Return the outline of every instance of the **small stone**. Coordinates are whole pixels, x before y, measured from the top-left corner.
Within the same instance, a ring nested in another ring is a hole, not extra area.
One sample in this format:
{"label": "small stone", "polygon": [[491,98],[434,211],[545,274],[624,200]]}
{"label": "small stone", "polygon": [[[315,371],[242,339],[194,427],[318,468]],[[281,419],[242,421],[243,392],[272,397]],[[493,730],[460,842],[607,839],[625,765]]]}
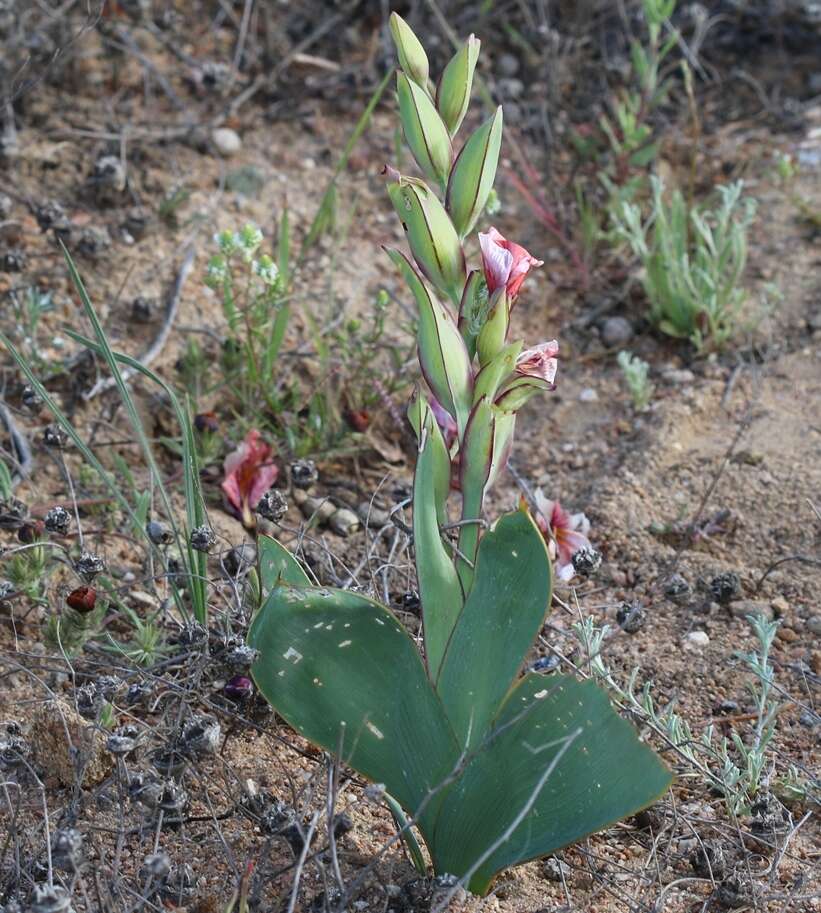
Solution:
{"label": "small stone", "polygon": [[683,369],[669,368],[662,371],[662,377],[669,383],[673,385],[679,385],[683,386],[688,384],[692,384],[695,380],[695,374],[688,369]]}
{"label": "small stone", "polygon": [[337,512],[338,508],[328,498],[312,497],[308,497],[299,505],[305,519],[321,525],[329,522],[332,516]]}
{"label": "small stone", "polygon": [[87,787],[98,784],[109,774],[113,766],[113,758],[106,750],[103,735],[86,723],[72,707],[62,699],[58,698],[44,703],[34,714],[30,738],[35,760],[45,771],[48,776],[64,786],[73,786],[79,777],[80,785]]}
{"label": "small stone", "polygon": [[519,70],[519,61],[515,55],[508,53],[502,53],[497,62],[497,70],[502,77],[515,77]]}
{"label": "small stone", "polygon": [[599,397],[597,391],[592,388],[584,388],[579,394],[578,401],[588,403],[597,402]]}
{"label": "small stone", "polygon": [[165,524],[158,521],[151,520],[147,522],[145,530],[149,541],[156,545],[168,545],[173,541],[174,537],[171,529]]}
{"label": "small stone", "polygon": [[778,616],[783,616],[789,613],[790,609],[790,606],[787,600],[782,596],[777,596],[770,601],[770,605]]}
{"label": "small stone", "polygon": [[332,530],[341,536],[346,537],[357,531],[361,526],[360,520],[356,513],[346,508],[340,508],[330,517],[329,524]]}
{"label": "small stone", "polygon": [[792,643],[799,639],[799,634],[791,628],[780,626],[776,634],[777,638],[781,641],[787,643]]}
{"label": "small stone", "polygon": [[542,867],[542,874],[548,881],[557,882],[567,881],[570,877],[571,873],[570,867],[564,862],[554,856],[552,856],[544,860]]}
{"label": "small stone", "polygon": [[230,128],[223,127],[214,129],[211,136],[213,143],[220,155],[226,157],[230,157],[238,153],[241,149],[242,145],[242,141],[238,133]]}
{"label": "small stone", "polygon": [[684,649],[691,652],[700,652],[709,644],[710,640],[706,632],[700,630],[696,630],[687,634],[684,640]]}
{"label": "small stone", "polygon": [[808,630],[815,636],[821,636],[821,615],[815,615],[808,618],[806,625]]}
{"label": "small stone", "polygon": [[13,200],[8,195],[0,193],[0,220],[7,220],[12,211],[13,207]]}
{"label": "small stone", "polygon": [[604,320],[600,329],[600,334],[602,342],[607,348],[611,349],[622,348],[630,342],[633,337],[634,333],[632,325],[626,318],[619,316],[613,316]]}
{"label": "small stone", "polygon": [[744,619],[748,616],[762,616],[771,621],[774,615],[771,604],[762,600],[740,600],[730,604],[730,612],[734,617]]}

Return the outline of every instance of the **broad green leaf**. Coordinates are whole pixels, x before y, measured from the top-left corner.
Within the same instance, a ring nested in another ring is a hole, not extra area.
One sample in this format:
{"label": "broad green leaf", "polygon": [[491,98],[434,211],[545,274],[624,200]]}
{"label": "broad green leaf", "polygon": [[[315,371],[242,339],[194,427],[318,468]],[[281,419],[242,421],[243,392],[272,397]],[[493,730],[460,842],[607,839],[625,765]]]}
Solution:
{"label": "broad green leaf", "polygon": [[671,774],[651,749],[639,740],[633,727],[614,711],[605,693],[591,681],[580,682],[571,677],[527,675],[509,695],[497,719],[496,728],[486,747],[480,746],[460,779],[451,787],[441,808],[431,846],[437,870],[468,879],[470,891],[486,894],[494,875],[503,869],[551,853],[640,810],[660,797],[670,784]]}
{"label": "broad green leaf", "polygon": [[295,586],[311,586],[312,582],[291,552],[275,539],[269,536],[259,535],[257,542],[259,569],[259,575],[263,598],[267,598],[270,594],[281,582]]}
{"label": "broad green leaf", "polygon": [[[403,627],[385,607],[358,594],[342,590],[283,585],[273,591],[252,622],[247,641],[261,653],[251,672],[262,694],[296,731],[375,782],[384,783],[389,793],[414,816],[425,798],[454,771],[459,753],[440,702],[429,681],[416,646]],[[440,791],[425,806],[418,822],[427,832],[443,795]]]}
{"label": "broad green leaf", "polygon": [[437,689],[460,745],[472,749],[485,738],[489,727],[545,617],[551,597],[551,568],[543,537],[526,512],[518,511],[501,517],[493,529],[483,536],[479,546],[473,585],[450,639],[437,683]]}

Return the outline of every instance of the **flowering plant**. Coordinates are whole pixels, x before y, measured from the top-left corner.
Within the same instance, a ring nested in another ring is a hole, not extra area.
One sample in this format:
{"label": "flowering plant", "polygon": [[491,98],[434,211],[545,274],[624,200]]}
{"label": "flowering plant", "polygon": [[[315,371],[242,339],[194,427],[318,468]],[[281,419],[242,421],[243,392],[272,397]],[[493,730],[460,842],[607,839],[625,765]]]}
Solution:
{"label": "flowering plant", "polygon": [[[406,22],[394,13],[390,22],[398,53],[397,94],[404,135],[422,173],[443,191],[444,203],[425,181],[385,168],[389,196],[406,230],[411,256],[388,249],[418,306],[418,358],[427,389],[418,389],[408,411],[419,444],[413,491],[413,542],[424,629],[424,656],[390,609],[356,592],[313,586],[296,560],[274,540],[260,537],[260,573],[264,601],[252,624],[249,639],[261,656],[251,671],[261,692],[297,731],[387,790],[391,805],[408,841],[413,823],[425,838],[436,873],[449,873],[474,892],[486,893],[495,874],[508,866],[549,853],[651,803],[671,782],[667,770],[594,684],[565,675],[518,674],[551,602],[552,568],[542,532],[524,509],[507,514],[490,527],[484,518],[484,497],[508,459],[518,412],[532,395],[553,388],[558,346],[555,340],[525,349],[523,340],[509,340],[510,310],[530,269],[541,263],[494,229],[480,235],[482,270],[468,270],[463,242],[482,212],[494,180],[502,136],[501,108],[474,132],[454,157],[452,143],[466,112],[480,42],[471,36],[449,63],[435,89],[430,81],[427,55]],[[451,524],[452,467],[458,463],[460,520]],[[447,536],[446,527],[458,528],[456,542]]]}

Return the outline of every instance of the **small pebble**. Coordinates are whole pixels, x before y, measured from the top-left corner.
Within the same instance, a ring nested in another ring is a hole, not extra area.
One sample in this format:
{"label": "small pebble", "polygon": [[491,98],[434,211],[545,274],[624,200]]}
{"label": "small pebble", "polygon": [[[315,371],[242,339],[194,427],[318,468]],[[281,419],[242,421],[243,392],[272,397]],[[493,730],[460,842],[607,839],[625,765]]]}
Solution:
{"label": "small pebble", "polygon": [[760,600],[740,600],[730,604],[729,608],[731,613],[734,617],[744,619],[748,616],[753,615],[760,615],[771,621],[774,615],[772,607],[768,602]]}
{"label": "small pebble", "polygon": [[608,349],[622,348],[632,340],[634,333],[632,325],[626,318],[619,316],[614,316],[604,320],[601,326],[600,333],[602,342]]}
{"label": "small pebble", "polygon": [[238,133],[230,128],[223,127],[215,129],[212,133],[212,141],[218,152],[225,157],[229,157],[238,153],[241,149],[242,145],[242,141]]}
{"label": "small pebble", "polygon": [[813,615],[807,621],[807,628],[814,636],[821,636],[821,615]]}
{"label": "small pebble", "polygon": [[592,388],[585,388],[580,392],[579,397],[579,401],[584,402],[597,402],[599,397],[596,390]]}
{"label": "small pebble", "polygon": [[503,53],[499,58],[497,62],[497,68],[499,73],[505,77],[513,77],[518,73],[519,67],[519,61],[515,55],[507,53]]}
{"label": "small pebble", "polygon": [[361,525],[360,520],[356,513],[346,508],[341,508],[334,513],[330,518],[329,524],[333,531],[342,536],[346,537],[357,531]]}
{"label": "small pebble", "polygon": [[700,630],[696,630],[686,634],[684,645],[684,649],[691,652],[700,652],[709,644],[710,640],[706,632]]}

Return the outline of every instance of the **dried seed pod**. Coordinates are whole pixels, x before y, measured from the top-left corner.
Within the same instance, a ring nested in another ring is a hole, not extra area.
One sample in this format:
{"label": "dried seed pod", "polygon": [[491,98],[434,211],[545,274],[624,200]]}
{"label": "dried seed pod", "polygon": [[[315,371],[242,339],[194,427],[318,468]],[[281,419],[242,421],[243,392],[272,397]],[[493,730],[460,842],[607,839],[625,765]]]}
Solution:
{"label": "dried seed pod", "polygon": [[66,889],[58,885],[38,885],[34,887],[30,907],[30,913],[71,913],[71,896]]}
{"label": "dried seed pod", "polygon": [[145,324],[151,323],[154,319],[157,312],[157,305],[155,300],[142,296],[136,296],[131,303],[131,316],[134,321],[138,323]]}
{"label": "dried seed pod", "polygon": [[162,785],[162,790],[159,796],[157,805],[160,810],[167,813],[178,814],[186,808],[188,803],[188,795],[185,789],[172,780],[167,780]]}
{"label": "dried seed pod", "polygon": [[160,888],[160,892],[163,898],[179,907],[189,905],[195,896],[196,880],[190,864],[184,863],[171,869]]}
{"label": "dried seed pod", "polygon": [[185,756],[179,751],[173,747],[163,746],[152,751],[149,756],[150,762],[160,775],[166,778],[179,779],[184,771],[187,763]]}
{"label": "dried seed pod", "polygon": [[283,493],[277,489],[271,489],[264,494],[256,506],[255,511],[260,517],[274,523],[279,523],[286,514],[288,509],[288,502]]}
{"label": "dried seed pod", "polygon": [[25,767],[31,752],[29,744],[21,737],[19,726],[6,724],[3,732],[0,732],[0,770],[11,771]]}
{"label": "dried seed pod", "polygon": [[103,695],[93,683],[86,683],[78,688],[75,696],[77,711],[83,718],[91,720],[96,720],[103,706],[104,700]]}
{"label": "dried seed pod", "polygon": [[194,714],[184,725],[179,740],[180,749],[189,756],[195,757],[215,754],[218,748],[221,731],[219,721],[214,717],[207,714]]}
{"label": "dried seed pod", "polygon": [[42,399],[36,391],[32,387],[27,385],[23,389],[21,393],[21,401],[24,406],[31,411],[35,411],[41,407],[43,403]]}
{"label": "dried seed pod", "polygon": [[129,795],[132,800],[151,810],[156,810],[159,806],[159,802],[163,792],[163,782],[151,775],[139,774],[131,778],[128,788]]}
{"label": "dried seed pod", "polygon": [[306,490],[313,486],[318,480],[319,476],[315,461],[307,459],[300,459],[291,463],[290,469],[291,479],[294,486],[300,489]]}
{"label": "dried seed pod", "polygon": [[621,628],[628,634],[635,634],[640,630],[645,621],[645,614],[640,603],[637,602],[633,603],[624,602],[618,609],[616,615],[616,619]]}
{"label": "dried seed pod", "polygon": [[17,591],[15,584],[8,580],[2,579],[4,580],[0,580],[0,603],[9,598]]}
{"label": "dried seed pod", "polygon": [[95,163],[89,180],[96,192],[98,199],[103,202],[115,200],[125,191],[127,183],[127,174],[125,166],[120,157],[112,155],[103,155]]}
{"label": "dried seed pod", "polygon": [[415,614],[418,613],[421,604],[419,594],[415,591],[406,591],[401,598],[401,606],[404,611]]}
{"label": "dried seed pod", "polygon": [[28,515],[28,507],[24,502],[16,498],[12,497],[6,499],[0,500],[0,529],[18,529],[23,523]]}
{"label": "dried seed pod", "polygon": [[130,707],[145,703],[153,692],[153,688],[151,684],[137,683],[133,683],[128,688],[124,696],[123,701],[125,706]]}
{"label": "dried seed pod", "polygon": [[585,546],[572,555],[572,561],[574,569],[580,577],[588,578],[595,574],[601,565],[602,561],[602,557],[600,552],[594,548]]}
{"label": "dried seed pod", "polygon": [[111,246],[111,238],[109,233],[105,227],[100,227],[89,225],[83,228],[77,241],[77,252],[90,259],[96,259],[109,250]]}
{"label": "dried seed pod", "polygon": [[234,670],[244,671],[250,668],[259,657],[259,651],[247,644],[242,643],[231,647],[225,652],[222,659],[226,666]]}
{"label": "dried seed pod", "polygon": [[102,557],[92,553],[87,552],[83,552],[80,557],[75,563],[74,568],[80,577],[90,584],[98,574],[102,573],[106,568],[106,562]]}
{"label": "dried seed pod", "polygon": [[727,872],[727,866],[724,851],[719,843],[702,841],[692,854],[690,860],[691,865],[694,871],[699,877],[708,878],[721,878]]}
{"label": "dried seed pod", "polygon": [[160,851],[149,855],[144,859],[141,873],[143,877],[149,876],[158,879],[164,879],[169,873],[171,869],[171,861],[169,857],[165,852]]}
{"label": "dried seed pod", "polygon": [[17,250],[8,251],[0,257],[0,272],[13,273],[24,271],[26,264],[26,258],[22,251]]}
{"label": "dried seed pod", "polygon": [[57,449],[62,449],[65,445],[67,439],[65,434],[59,426],[55,425],[47,425],[43,432],[43,442],[46,447]]}
{"label": "dried seed pod", "polygon": [[70,512],[60,505],[51,508],[46,514],[44,520],[45,529],[50,533],[63,536],[67,535],[70,529],[72,518]]}
{"label": "dried seed pod", "polygon": [[208,553],[216,541],[216,537],[212,529],[207,526],[203,525],[193,529],[190,535],[190,544],[192,549],[199,552]]}
{"label": "dried seed pod", "polygon": [[208,631],[203,625],[196,621],[187,621],[183,625],[178,634],[173,638],[172,642],[185,649],[201,649],[208,643]]}
{"label": "dried seed pod", "polygon": [[678,573],[673,573],[664,583],[663,592],[665,597],[675,604],[681,604],[687,601],[690,595],[691,591],[690,585],[682,575]]}
{"label": "dried seed pod", "polygon": [[35,217],[40,228],[44,232],[54,230],[57,235],[65,235],[70,234],[71,224],[65,211],[61,205],[55,201],[49,201],[37,207],[35,211]]}
{"label": "dried seed pod", "polygon": [[119,728],[109,735],[106,741],[107,750],[116,756],[126,756],[135,750],[139,745],[142,740],[143,732],[140,728],[132,724],[127,724]]}
{"label": "dried seed pod", "polygon": [[81,833],[74,827],[58,829],[54,835],[51,852],[54,865],[64,871],[73,872],[77,870],[82,862],[83,852],[83,841]]}
{"label": "dried seed pod", "polygon": [[741,593],[741,584],[739,576],[734,572],[723,572],[712,578],[709,584],[709,590],[715,601],[722,605],[727,605]]}
{"label": "dried seed pod", "polygon": [[113,675],[99,675],[94,680],[94,684],[105,699],[110,701],[123,685],[123,681],[119,676]]}

